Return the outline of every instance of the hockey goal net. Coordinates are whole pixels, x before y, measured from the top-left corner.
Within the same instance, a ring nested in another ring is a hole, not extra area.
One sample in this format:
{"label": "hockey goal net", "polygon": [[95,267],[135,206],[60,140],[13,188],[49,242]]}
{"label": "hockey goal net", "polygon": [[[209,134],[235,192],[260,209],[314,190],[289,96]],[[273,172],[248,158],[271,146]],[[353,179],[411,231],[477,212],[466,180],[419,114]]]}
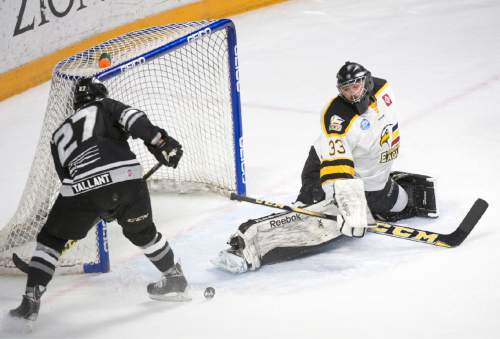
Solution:
{"label": "hockey goal net", "polygon": [[[53,132],[64,119],[73,113],[73,92],[76,80],[82,77],[95,76],[104,82],[108,89],[110,97],[145,111],[153,123],[164,128],[183,145],[184,156],[176,170],[162,166],[149,181],[151,189],[163,191],[175,191],[210,190],[225,194],[233,192],[245,194],[245,184],[243,163],[237,51],[235,28],[231,20],[223,19],[216,21],[191,22],[151,28],[129,33],[106,42],[62,61],[54,68],[47,108],[39,141],[26,186],[16,212],[7,225],[0,230],[0,272],[16,272],[11,258],[14,252],[28,262],[34,248],[37,233],[45,223],[49,210],[58,194],[60,183],[55,171],[50,151],[50,139]],[[108,270],[105,224],[101,222],[85,239],[79,241],[62,255],[59,262],[58,272],[91,272]],[[146,172],[157,163],[140,141],[131,141],[131,146]],[[103,52],[111,55],[111,65],[107,68],[99,68],[98,61]],[[69,215],[68,228],[72,221]]]}

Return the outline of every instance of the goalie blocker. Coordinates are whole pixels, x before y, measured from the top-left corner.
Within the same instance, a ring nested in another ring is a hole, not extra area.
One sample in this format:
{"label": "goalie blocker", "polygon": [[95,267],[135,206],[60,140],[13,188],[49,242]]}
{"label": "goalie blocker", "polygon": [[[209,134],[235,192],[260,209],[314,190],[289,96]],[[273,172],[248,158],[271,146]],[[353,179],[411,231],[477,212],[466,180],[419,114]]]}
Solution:
{"label": "goalie blocker", "polygon": [[[349,223],[346,231],[346,217],[341,215],[339,209],[332,200],[324,200],[307,207],[307,210],[323,213],[337,215],[338,221],[323,219],[312,216],[291,212],[274,213],[257,219],[250,219],[239,226],[238,231],[231,236],[228,242],[230,248],[221,251],[212,261],[215,266],[234,273],[241,273],[251,270],[256,270],[262,265],[284,261],[307,254],[331,242],[343,234],[350,236],[360,237],[364,235],[367,228],[374,226],[375,222],[369,210],[364,210],[361,196],[356,198],[362,202],[354,202],[348,206],[354,206],[365,213],[365,220],[358,214],[356,223],[362,227],[353,227],[352,219]],[[377,213],[374,218],[393,221],[416,216],[437,218],[438,212],[434,191],[434,179],[428,176],[401,172],[392,172],[390,183],[383,191],[390,190],[393,182],[402,186],[408,195],[408,206],[400,212]],[[365,191],[369,208],[375,204],[374,196]],[[342,188],[343,193],[353,188],[356,193],[360,186],[355,184],[349,186],[348,190]],[[337,200],[345,201],[343,194],[339,195],[337,190]],[[345,185],[349,181],[357,182],[355,180],[339,180]],[[357,197],[355,193],[346,195],[350,197]]]}

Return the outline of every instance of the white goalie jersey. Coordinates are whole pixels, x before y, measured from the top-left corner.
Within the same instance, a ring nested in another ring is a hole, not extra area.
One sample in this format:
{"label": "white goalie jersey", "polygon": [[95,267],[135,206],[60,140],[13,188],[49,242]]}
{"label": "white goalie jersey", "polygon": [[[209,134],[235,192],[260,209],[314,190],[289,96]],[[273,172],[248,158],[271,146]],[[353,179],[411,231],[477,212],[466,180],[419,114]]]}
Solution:
{"label": "white goalie jersey", "polygon": [[394,96],[387,81],[374,77],[374,100],[364,114],[358,115],[351,106],[339,97],[335,97],[324,111],[321,120],[322,133],[316,141],[314,147],[320,160],[320,177],[323,188],[328,197],[332,193],[334,180],[343,179],[359,178],[363,180],[365,191],[375,191],[382,190],[386,184],[391,170],[393,160],[398,156],[400,139],[398,122],[394,108]]}

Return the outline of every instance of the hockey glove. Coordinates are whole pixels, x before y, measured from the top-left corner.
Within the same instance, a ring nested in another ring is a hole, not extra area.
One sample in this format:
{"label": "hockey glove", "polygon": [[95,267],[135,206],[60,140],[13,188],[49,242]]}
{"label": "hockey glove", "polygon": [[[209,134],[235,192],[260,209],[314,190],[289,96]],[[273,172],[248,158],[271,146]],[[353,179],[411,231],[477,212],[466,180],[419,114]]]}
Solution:
{"label": "hockey glove", "polygon": [[148,149],[155,157],[160,163],[168,167],[176,168],[183,154],[182,146],[173,138],[167,135],[166,131],[160,128],[158,132],[150,143],[145,143]]}
{"label": "hockey glove", "polygon": [[335,181],[335,198],[338,206],[339,214],[337,217],[337,226],[340,232],[351,237],[363,237],[368,226],[367,215],[367,204],[365,196],[363,183],[361,179],[346,179]]}

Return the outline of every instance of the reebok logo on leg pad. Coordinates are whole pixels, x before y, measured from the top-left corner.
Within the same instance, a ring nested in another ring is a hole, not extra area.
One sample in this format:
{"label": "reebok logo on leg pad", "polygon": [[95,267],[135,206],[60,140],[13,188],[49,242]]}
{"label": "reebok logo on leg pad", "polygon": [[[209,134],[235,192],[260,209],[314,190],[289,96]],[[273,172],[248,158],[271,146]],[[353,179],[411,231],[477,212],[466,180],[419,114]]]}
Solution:
{"label": "reebok logo on leg pad", "polygon": [[300,215],[296,214],[292,216],[291,217],[287,216],[284,218],[283,218],[276,220],[271,220],[269,223],[270,227],[273,228],[281,227],[289,223],[297,221],[302,221],[302,217]]}

